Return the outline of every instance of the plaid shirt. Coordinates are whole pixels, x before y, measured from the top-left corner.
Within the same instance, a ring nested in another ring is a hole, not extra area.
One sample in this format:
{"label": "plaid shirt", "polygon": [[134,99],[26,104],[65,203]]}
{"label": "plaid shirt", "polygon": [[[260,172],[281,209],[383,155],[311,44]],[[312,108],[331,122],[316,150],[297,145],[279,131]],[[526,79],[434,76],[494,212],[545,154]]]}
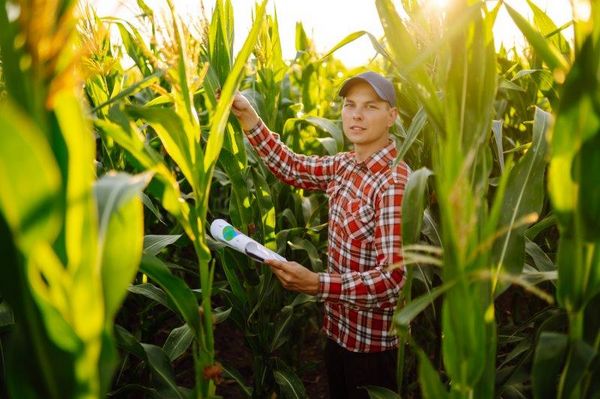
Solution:
{"label": "plaid shirt", "polygon": [[284,182],[299,188],[325,191],[329,197],[328,250],[328,273],[319,273],[319,291],[316,298],[324,302],[325,311],[323,328],[327,336],[346,349],[356,352],[376,352],[397,348],[397,338],[391,331],[392,317],[399,293],[404,283],[404,268],[397,268],[390,272],[384,270],[387,265],[402,262],[401,248],[402,244],[401,229],[402,222],[401,205],[408,176],[408,166],[402,162],[391,168],[397,152],[393,141],[363,162],[357,162],[353,152],[340,153],[333,156],[307,156],[294,153],[281,143],[277,134],[270,132],[262,121],[246,133],[250,142],[273,173]]}

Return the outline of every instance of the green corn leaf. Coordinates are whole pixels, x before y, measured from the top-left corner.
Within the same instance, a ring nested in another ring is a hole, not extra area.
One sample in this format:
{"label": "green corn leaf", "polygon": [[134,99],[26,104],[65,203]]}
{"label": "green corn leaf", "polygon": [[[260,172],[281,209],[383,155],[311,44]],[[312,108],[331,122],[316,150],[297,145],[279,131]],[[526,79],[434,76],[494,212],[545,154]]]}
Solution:
{"label": "green corn leaf", "polygon": [[125,89],[120,91],[115,95],[98,105],[93,108],[90,112],[96,113],[101,109],[105,107],[115,103],[125,98],[133,95],[157,83],[164,73],[163,71],[158,71],[148,76],[147,76],[140,81],[133,84]]}
{"label": "green corn leaf", "polygon": [[166,224],[162,216],[160,211],[158,209],[154,204],[148,195],[144,193],[142,193],[142,201],[144,205],[156,218],[159,222],[166,225]]}
{"label": "green corn leaf", "polygon": [[339,125],[328,119],[323,118],[314,116],[309,116],[299,119],[313,126],[330,135],[335,141],[337,145],[337,152],[343,151],[344,147],[344,135],[342,130]]}
{"label": "green corn leaf", "polygon": [[502,139],[502,120],[493,120],[492,123],[492,133],[493,131],[496,146],[495,146],[497,154],[501,172],[504,171],[504,153]]}
{"label": "green corn leaf", "polygon": [[566,335],[550,332],[542,332],[536,345],[533,361],[532,376],[534,398],[539,399],[550,397],[554,397],[558,391],[558,384],[560,372],[565,361],[567,352],[568,339]]}
{"label": "green corn leaf", "polygon": [[113,21],[117,26],[127,53],[136,64],[143,76],[147,77],[152,75],[152,71],[144,53],[149,53],[149,50],[145,48],[145,43],[138,30],[132,25],[117,19],[113,19],[109,18],[108,21]]}
{"label": "green corn leaf", "polygon": [[409,245],[417,242],[420,235],[423,218],[425,191],[427,187],[427,180],[434,173],[426,168],[422,168],[410,174],[405,190],[402,209],[403,219],[402,217],[403,245]]}
{"label": "green corn leaf", "polygon": [[339,42],[336,44],[328,51],[318,60],[319,63],[323,61],[334,53],[341,48],[354,41],[364,36],[368,36],[371,40],[377,42],[377,38],[373,36],[373,35],[366,31],[357,31],[349,34]]}
{"label": "green corn leaf", "polygon": [[287,339],[289,339],[289,335],[286,334],[288,326],[292,319],[294,308],[289,305],[283,307],[280,311],[278,315],[278,320],[274,329],[272,342],[270,346],[270,352],[273,352],[286,343]]}
{"label": "green corn leaf", "polygon": [[508,4],[504,3],[505,6],[510,16],[526,38],[540,56],[552,70],[559,69],[566,71],[569,69],[569,63],[555,46],[550,43],[544,36],[534,29],[528,21]]}
{"label": "green corn leaf", "polygon": [[252,395],[252,389],[245,384],[244,379],[238,371],[226,365],[223,365],[224,376],[225,376],[234,380],[242,391],[243,394],[249,399]]}
{"label": "green corn leaf", "polygon": [[501,228],[506,228],[507,233],[499,237],[493,248],[495,263],[501,265],[506,271],[516,274],[520,273],[524,262],[525,239],[524,235],[527,225],[516,225],[522,218],[532,213],[539,214],[542,209],[544,198],[544,190],[546,142],[546,133],[552,121],[549,114],[536,107],[533,128],[533,140],[531,148],[511,170],[503,198],[503,204],[498,223]]}
{"label": "green corn leaf", "polygon": [[123,328],[117,325],[115,329],[115,334],[117,338],[118,345],[139,358],[146,362],[149,368],[167,390],[168,393],[179,399],[187,399],[177,385],[175,378],[175,374],[170,363],[169,358],[163,350],[163,349],[157,346],[138,342],[133,335]]}
{"label": "green corn leaf", "polygon": [[110,392],[110,397],[122,397],[122,395],[134,395],[137,393],[141,393],[144,398],[161,399],[165,399],[163,394],[159,393],[157,389],[148,387],[144,385],[138,384],[126,384],[113,391]]}
{"label": "green corn leaf", "polygon": [[570,47],[569,43],[565,38],[561,31],[547,14],[531,0],[526,0],[533,13],[533,22],[543,36],[547,38],[551,45],[559,49],[561,53],[568,57],[570,54]]}
{"label": "green corn leaf", "polygon": [[581,171],[579,177],[579,183],[580,191],[578,204],[576,211],[580,213],[584,225],[585,233],[585,238],[591,241],[600,241],[600,232],[598,228],[600,225],[600,184],[597,183],[600,181],[600,108],[597,115],[598,129],[595,135],[581,144],[581,148],[579,154]]}
{"label": "green corn leaf", "polygon": [[381,387],[377,386],[364,386],[362,387],[358,387],[364,389],[368,392],[370,399],[400,399],[400,397],[397,393],[386,388]]}
{"label": "green corn leaf", "polygon": [[311,266],[312,270],[316,272],[320,272],[325,271],[321,260],[320,255],[318,250],[312,242],[304,238],[303,238],[297,236],[293,237],[291,241],[288,241],[289,245],[292,249],[305,251],[308,256]]}
{"label": "green corn leaf", "polygon": [[[597,167],[600,163],[600,152],[598,146],[600,139],[600,114],[598,110],[599,97],[597,87],[599,82],[597,74],[593,71],[598,71],[600,48],[591,35],[584,42],[572,69],[566,79],[555,127],[551,137],[552,147],[552,157],[549,170],[548,189],[561,231],[558,257],[559,277],[557,295],[560,304],[571,312],[578,312],[600,289],[600,262],[597,249],[600,236],[596,225],[600,219],[600,207],[597,202],[600,197],[597,181],[598,172]],[[575,335],[575,339],[582,338]]]}
{"label": "green corn leaf", "polygon": [[[0,291],[20,320],[15,326],[12,333],[14,337],[7,351],[1,353],[6,356],[6,366],[7,388],[14,397],[33,398],[40,396],[40,391],[46,397],[53,399],[58,399],[74,392],[74,382],[72,376],[74,372],[73,361],[73,355],[58,347],[45,327],[42,313],[35,301],[29,284],[27,280],[26,268],[19,260],[20,256],[14,238],[7,221],[0,211],[0,248],[4,261],[3,266],[0,270]],[[54,367],[53,364],[61,364],[61,367]],[[74,336],[71,331],[69,335]]]}
{"label": "green corn leaf", "polygon": [[244,165],[241,165],[233,154],[229,150],[225,150],[220,153],[219,163],[220,167],[224,170],[231,180],[230,213],[230,220],[233,225],[239,226],[244,232],[248,225],[254,223],[253,212],[251,205],[251,200],[250,193],[248,186],[246,173]]}
{"label": "green corn leaf", "polygon": [[426,295],[424,295],[412,300],[409,304],[396,311],[393,317],[393,321],[395,326],[405,331],[409,328],[410,324],[415,317],[431,304],[432,304],[434,300],[454,286],[457,283],[453,282],[447,282],[433,289]]}
{"label": "green corn leaf", "polygon": [[[396,38],[392,41],[388,41],[388,44],[391,48],[391,54],[398,70],[410,65],[418,55],[413,39],[396,10],[391,0],[376,0],[376,5],[382,24],[385,33],[387,37]],[[428,114],[436,126],[443,126],[442,120],[441,105],[434,86],[423,66],[415,66],[406,77],[415,88],[419,88],[416,92],[419,96],[428,112]]]}
{"label": "green corn leaf", "polygon": [[[209,56],[210,62],[215,71],[221,86],[224,84],[231,69],[233,57],[234,24],[233,15],[233,9],[230,0],[217,0],[214,9],[209,30]],[[263,19],[257,17],[256,20]]]}
{"label": "green corn leaf", "polygon": [[182,279],[173,275],[165,264],[159,259],[155,257],[147,255],[143,255],[140,269],[159,285],[166,293],[170,299],[176,306],[179,313],[190,327],[194,330],[196,336],[199,336],[201,331],[200,320],[198,309],[198,304],[193,293]]}
{"label": "green corn leaf", "polygon": [[398,150],[397,160],[403,160],[406,154],[410,148],[414,143],[418,136],[426,125],[427,121],[427,115],[424,109],[422,107],[414,116],[406,132],[406,136],[402,142]]}
{"label": "green corn leaf", "polygon": [[125,108],[129,114],[137,118],[141,118],[152,126],[159,137],[164,147],[171,157],[178,165],[182,173],[188,181],[194,187],[199,187],[198,179],[201,177],[197,176],[193,173],[194,168],[191,156],[190,147],[196,144],[189,142],[189,137],[186,135],[183,123],[180,117],[173,109],[140,107],[136,106],[129,106]]}
{"label": "green corn leaf", "polygon": [[532,226],[527,229],[525,235],[528,239],[533,240],[543,231],[557,224],[557,218],[552,213],[546,217]]}
{"label": "green corn leaf", "polygon": [[163,349],[171,361],[174,361],[180,357],[185,353],[192,343],[194,338],[193,332],[186,323],[183,325],[172,330],[166,340],[163,346]]}
{"label": "green corn leaf", "polygon": [[148,235],[144,236],[144,244],[143,246],[145,255],[146,254],[155,256],[163,249],[167,246],[177,241],[181,237],[181,233],[180,235]]}
{"label": "green corn leaf", "polygon": [[264,174],[262,174],[257,168],[252,168],[252,180],[254,184],[257,202],[260,205],[259,209],[262,226],[263,245],[273,250],[277,250],[275,239],[276,213],[272,197],[272,188],[267,182]]}
{"label": "green corn leaf", "polygon": [[257,10],[254,23],[231,69],[228,74],[222,89],[220,98],[215,111],[211,118],[211,126],[208,141],[206,145],[206,154],[204,160],[204,170],[207,172],[206,179],[212,178],[212,170],[223,145],[225,129],[234,95],[242,79],[245,66],[255,44],[260,30],[262,21],[265,15],[267,1],[264,0],[261,5]]}
{"label": "green corn leaf", "polygon": [[59,233],[61,209],[59,198],[59,191],[61,183],[60,171],[49,146],[42,132],[9,101],[5,101],[0,106],[0,141],[0,203],[0,210],[10,225],[20,248],[26,252],[38,240],[53,241]]}
{"label": "green corn leaf", "polygon": [[141,192],[152,177],[150,173],[134,176],[120,173],[105,176],[96,182],[94,191],[97,201],[99,218],[98,251],[101,257],[101,271],[106,320],[112,320],[124,298],[128,286],[135,276],[141,259],[143,244],[143,208],[140,196]]}
{"label": "green corn leaf", "polygon": [[281,360],[278,359],[276,363],[276,369],[272,372],[276,382],[280,388],[285,398],[294,399],[306,398],[306,393],[302,382],[295,372]]}
{"label": "green corn leaf", "polygon": [[[161,202],[163,207],[170,213],[179,219],[186,231],[191,233],[184,217],[189,212],[187,203],[178,201],[181,195],[178,184],[171,172],[167,167],[161,156],[149,146],[145,144],[142,138],[137,136],[130,128],[128,120],[126,123],[127,128],[107,120],[96,120],[95,124],[102,132],[115,141],[127,151],[148,170],[154,171],[157,180],[161,182],[163,187]],[[125,114],[113,109],[111,111],[113,119],[118,119],[125,118]]]}
{"label": "green corn leaf", "polygon": [[235,258],[232,255],[230,251],[220,251],[216,254],[218,254],[219,259],[226,276],[228,282],[234,296],[240,303],[248,303],[248,298],[244,289],[241,283],[236,270],[237,266]]}
{"label": "green corn leaf", "polygon": [[2,330],[6,327],[8,327],[14,325],[14,315],[11,309],[5,301],[1,302],[0,303],[0,330]]}
{"label": "green corn leaf", "polygon": [[134,294],[141,295],[154,301],[160,304],[173,311],[173,312],[177,312],[177,308],[162,289],[150,283],[140,284],[132,285],[128,287],[128,291]]}
{"label": "green corn leaf", "polygon": [[535,265],[538,270],[548,272],[557,270],[556,266],[550,259],[546,253],[534,242],[526,238],[526,251],[529,256],[533,259]]}
{"label": "green corn leaf", "polygon": [[440,399],[449,398],[450,396],[440,380],[438,373],[433,367],[430,360],[422,350],[418,350],[419,364],[419,381],[422,391],[424,399]]}

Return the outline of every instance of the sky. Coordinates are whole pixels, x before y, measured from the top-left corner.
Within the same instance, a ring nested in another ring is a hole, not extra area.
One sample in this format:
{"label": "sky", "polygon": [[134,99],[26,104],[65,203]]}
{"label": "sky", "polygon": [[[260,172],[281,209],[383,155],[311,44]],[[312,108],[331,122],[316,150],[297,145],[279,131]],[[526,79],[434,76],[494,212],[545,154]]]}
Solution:
{"label": "sky", "polygon": [[[268,8],[271,14],[276,9],[278,18],[284,58],[291,59],[295,57],[295,26],[297,21],[301,21],[308,35],[313,39],[318,51],[323,53],[328,51],[350,33],[362,30],[368,31],[377,37],[382,36],[383,32],[376,8],[374,0],[269,0]],[[376,54],[367,37],[362,38],[337,51],[334,55],[349,67],[356,67],[367,63]],[[255,0],[231,0],[234,12],[236,39],[233,47],[239,49],[251,24]],[[510,49],[514,43],[522,48],[524,41],[506,12],[503,8],[498,16],[495,27],[495,34],[498,47],[502,41]],[[559,27],[572,18],[570,0],[533,0],[537,5],[546,12]],[[95,7],[100,16],[110,15],[128,19],[132,18],[131,5],[135,1],[117,0],[89,0]],[[187,17],[193,17],[200,14],[200,0],[173,0],[178,13]],[[532,15],[525,0],[504,0],[523,15]],[[444,7],[449,0],[429,0],[432,10]],[[166,4],[166,0],[144,0],[155,10]],[[215,0],[204,0],[206,11],[210,13]],[[394,4],[399,4],[400,0],[394,0]]]}

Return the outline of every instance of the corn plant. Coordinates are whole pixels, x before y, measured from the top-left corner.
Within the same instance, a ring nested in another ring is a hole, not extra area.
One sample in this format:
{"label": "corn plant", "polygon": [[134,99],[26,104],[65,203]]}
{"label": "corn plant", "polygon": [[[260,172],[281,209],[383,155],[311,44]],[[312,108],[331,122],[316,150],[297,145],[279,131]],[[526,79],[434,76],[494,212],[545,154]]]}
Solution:
{"label": "corn plant", "polygon": [[96,398],[104,395],[109,387],[116,358],[113,335],[113,319],[137,270],[141,258],[143,230],[142,204],[139,195],[151,177],[149,173],[141,175],[110,174],[95,182],[93,133],[84,115],[81,98],[77,92],[80,55],[77,51],[75,3],[70,1],[29,3],[1,1],[0,6],[0,26],[3,74],[6,84],[6,97],[0,105],[0,124],[3,133],[0,137],[0,171],[3,183],[0,193],[0,230],[3,259],[0,282],[0,292],[14,313],[14,324],[2,353],[6,355],[7,391],[13,398]]}
{"label": "corn plant", "polygon": [[536,349],[533,370],[533,392],[535,397],[544,397],[552,393],[561,398],[574,397],[593,397],[600,389],[594,378],[600,371],[593,361],[599,351],[598,317],[595,308],[600,287],[597,225],[598,219],[597,205],[598,197],[596,178],[600,156],[597,143],[600,112],[598,106],[598,94],[600,49],[598,43],[600,36],[600,10],[596,2],[589,2],[590,16],[574,18],[575,44],[575,55],[572,63],[565,55],[560,42],[544,40],[543,31],[539,32],[509,8],[510,14],[544,63],[560,78],[566,75],[558,103],[556,120],[549,138],[552,152],[548,178],[548,189],[561,233],[557,257],[558,272],[557,299],[560,306],[566,310],[568,317],[568,333],[550,331],[542,333]]}
{"label": "corn plant", "polygon": [[[254,45],[265,10],[266,1],[257,10],[256,21],[242,49],[235,60],[222,53],[214,56],[211,64],[201,57],[198,64],[191,64],[188,51],[197,51],[200,43],[191,36],[176,15],[170,2],[171,16],[169,20],[169,43],[175,61],[167,60],[162,66],[159,56],[149,48],[132,26],[117,20],[124,42],[133,42],[128,51],[134,58],[143,80],[123,90],[129,93],[147,87],[148,81],[164,73],[164,89],[153,85],[159,95],[144,104],[131,104],[117,103],[108,113],[109,119],[100,119],[95,123],[105,137],[118,143],[145,168],[156,172],[159,185],[158,194],[161,204],[177,221],[190,240],[197,256],[201,291],[200,318],[186,306],[178,309],[194,334],[196,351],[194,350],[196,390],[197,397],[211,397],[215,391],[214,381],[220,376],[214,359],[213,311],[211,303],[213,273],[206,238],[206,221],[209,193],[213,172],[224,141],[228,149],[227,119],[232,98],[243,76],[246,61]],[[215,21],[210,29],[210,51],[216,51],[226,43],[231,46],[230,37],[221,36],[223,25],[231,23],[231,6],[228,1],[216,1],[214,15]],[[185,183],[182,187],[165,159],[145,143],[133,119],[147,124],[157,137]],[[198,93],[203,93],[206,99],[204,104],[209,112],[205,127],[201,125],[196,103]],[[113,92],[111,98],[94,98],[97,110],[125,97]],[[143,268],[154,266],[165,271],[166,267],[155,257],[147,256],[143,263]],[[220,73],[222,78],[217,87],[212,79]],[[220,89],[220,98],[217,103],[215,94]],[[169,291],[172,296],[177,295],[176,289]],[[184,195],[192,201],[184,201]],[[162,288],[167,290],[167,286],[163,283]],[[189,193],[181,194],[189,189]]]}
{"label": "corn plant", "polygon": [[[409,100],[407,109],[416,109],[411,104],[420,104],[427,118],[427,124],[423,130],[424,137],[433,141],[423,149],[432,151],[430,155],[420,156],[420,160],[431,160],[436,202],[434,211],[439,217],[441,249],[429,248],[430,254],[420,254],[421,247],[405,247],[406,262],[429,263],[441,266],[440,275],[442,284],[419,298],[411,300],[409,291],[404,294],[410,303],[398,312],[395,321],[402,332],[415,316],[436,298],[442,298],[441,312],[442,356],[443,366],[450,383],[450,393],[441,383],[424,351],[417,350],[420,361],[419,371],[422,391],[426,397],[490,397],[494,394],[496,347],[497,340],[494,299],[506,286],[506,280],[529,286],[518,278],[522,270],[525,250],[524,228],[535,220],[532,215],[540,212],[544,198],[539,196],[543,182],[544,135],[549,123],[549,114],[539,109],[535,110],[532,133],[532,150],[522,156],[518,163],[509,162],[496,170],[495,187],[491,192],[492,153],[491,138],[493,130],[500,127],[492,122],[496,114],[497,78],[496,54],[493,45],[492,27],[498,9],[487,10],[478,2],[455,2],[442,20],[441,29],[432,29],[433,39],[427,42],[426,28],[420,29],[423,18],[415,4],[403,2],[411,18],[407,23],[400,18],[390,2],[378,0],[377,5],[385,32],[392,70],[413,99],[403,97],[402,101]],[[415,242],[421,227],[422,199],[429,171],[424,169],[414,174],[407,188],[407,198],[414,198],[415,203],[405,202],[405,245]],[[409,138],[418,133],[423,126],[417,111],[413,118],[415,129]],[[443,258],[436,259],[438,251]]]}

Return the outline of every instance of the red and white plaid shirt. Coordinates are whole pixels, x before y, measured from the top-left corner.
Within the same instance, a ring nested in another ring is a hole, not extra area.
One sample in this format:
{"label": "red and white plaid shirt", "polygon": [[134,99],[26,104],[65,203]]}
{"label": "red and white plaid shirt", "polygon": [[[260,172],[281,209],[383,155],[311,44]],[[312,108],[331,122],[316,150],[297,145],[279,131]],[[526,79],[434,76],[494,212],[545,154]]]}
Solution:
{"label": "red and white plaid shirt", "polygon": [[307,156],[294,153],[281,143],[278,135],[270,131],[262,121],[246,133],[250,142],[270,169],[281,181],[299,188],[325,191],[329,197],[328,248],[328,273],[319,273],[320,284],[317,299],[324,301],[325,311],[323,328],[327,336],[346,349],[356,352],[377,352],[397,348],[397,338],[391,330],[393,312],[404,281],[404,268],[398,268],[390,272],[384,270],[387,265],[402,262],[401,248],[402,244],[402,199],[409,172],[407,165],[401,161],[396,167],[391,167],[396,155],[394,141],[362,162],[357,162],[353,152],[340,153],[333,156]]}

